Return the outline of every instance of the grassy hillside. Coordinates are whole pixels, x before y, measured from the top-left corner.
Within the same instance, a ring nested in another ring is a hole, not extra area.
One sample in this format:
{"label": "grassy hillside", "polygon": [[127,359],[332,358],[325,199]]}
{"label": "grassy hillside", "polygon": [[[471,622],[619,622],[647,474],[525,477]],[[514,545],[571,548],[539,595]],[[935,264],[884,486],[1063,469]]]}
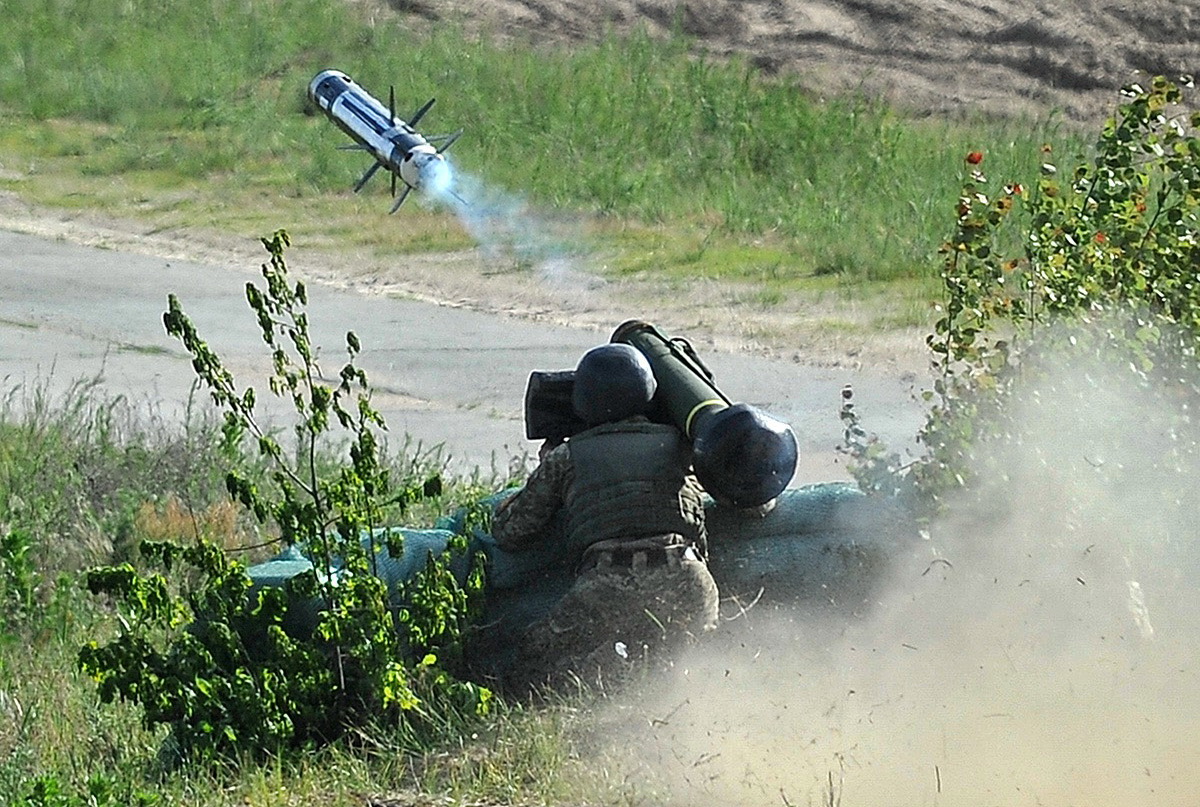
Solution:
{"label": "grassy hillside", "polygon": [[423,122],[432,131],[467,130],[452,154],[459,168],[491,192],[514,195],[543,210],[583,215],[577,238],[601,240],[618,253],[609,271],[696,272],[699,249],[705,274],[787,286],[821,274],[850,283],[926,276],[947,226],[964,153],[983,150],[993,173],[1019,180],[1031,176],[1041,142],[1058,136],[1044,124],[981,122],[973,127],[904,119],[861,98],[811,98],[783,79],[769,81],[747,66],[690,57],[687,40],[614,39],[564,52],[467,40],[452,23],[432,27],[424,20],[330,0],[213,0],[198,4],[168,4],[149,0],[2,0],[7,25],[0,32],[0,103],[6,112],[0,130],[0,186],[42,205],[91,208],[150,219],[163,228],[202,225],[254,238],[277,226],[338,240],[370,238],[386,251],[438,250],[472,244],[471,236],[446,213],[409,207],[382,227],[358,234],[385,214],[385,182],[376,179],[369,207],[347,202],[348,190],[364,168],[363,156],[336,150],[346,139],[304,102],[306,83],[321,69],[336,65],[382,98],[395,83],[400,114],[436,95],[439,103]]}

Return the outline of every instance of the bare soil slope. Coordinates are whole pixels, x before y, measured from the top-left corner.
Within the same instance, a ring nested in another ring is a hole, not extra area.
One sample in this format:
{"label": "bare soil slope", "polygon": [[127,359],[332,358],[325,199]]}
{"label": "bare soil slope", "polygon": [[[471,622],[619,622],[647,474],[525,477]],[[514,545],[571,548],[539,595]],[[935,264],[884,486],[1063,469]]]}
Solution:
{"label": "bare soil slope", "polygon": [[768,72],[792,75],[815,94],[860,89],[900,106],[931,113],[1042,114],[1054,110],[1073,120],[1093,122],[1109,113],[1120,87],[1142,74],[1183,75],[1200,69],[1200,3],[1188,0],[690,0],[389,0],[396,8],[434,19],[459,20],[474,28],[541,43],[559,44],[596,39],[609,30],[628,31],[640,26],[657,35],[681,29],[711,54],[741,54]]}

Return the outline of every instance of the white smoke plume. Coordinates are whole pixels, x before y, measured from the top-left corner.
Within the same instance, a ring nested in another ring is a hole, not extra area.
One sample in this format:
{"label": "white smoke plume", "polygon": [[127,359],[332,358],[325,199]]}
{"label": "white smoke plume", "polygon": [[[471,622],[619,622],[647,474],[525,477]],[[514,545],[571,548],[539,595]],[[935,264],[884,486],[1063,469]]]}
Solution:
{"label": "white smoke plume", "polygon": [[1164,462],[1181,436],[1166,425],[1178,421],[1180,397],[1132,384],[1130,373],[1072,359],[1053,373],[1053,387],[1021,392],[1021,437],[997,450],[999,466],[979,500],[957,506],[924,537],[897,540],[896,556],[865,613],[845,614],[803,605],[788,611],[753,609],[678,665],[669,682],[648,699],[620,699],[609,725],[621,734],[612,760],[658,804],[904,806],[925,805],[1088,805],[1092,807],[1196,805],[1200,786],[1200,551],[1194,513],[1200,478],[1186,457]]}
{"label": "white smoke plume", "polygon": [[473,238],[490,264],[531,271],[539,280],[551,285],[571,288],[595,286],[601,280],[587,271],[588,257],[577,241],[576,231],[566,232],[563,227],[532,208],[521,198],[490,185],[481,178],[460,169],[447,159],[448,180],[428,189],[432,196],[453,211],[462,225]]}

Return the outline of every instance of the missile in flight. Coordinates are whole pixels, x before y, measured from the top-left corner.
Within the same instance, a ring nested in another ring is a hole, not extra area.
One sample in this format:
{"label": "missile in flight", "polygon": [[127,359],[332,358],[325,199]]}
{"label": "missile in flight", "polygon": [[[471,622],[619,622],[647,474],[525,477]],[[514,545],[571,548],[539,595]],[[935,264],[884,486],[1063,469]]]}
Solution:
{"label": "missile in flight", "polygon": [[462,129],[450,135],[423,136],[414,127],[435,103],[431,98],[406,122],[395,115],[395,87],[390,88],[388,107],[384,105],[342,71],[330,69],[319,72],[309,84],[309,97],[333,123],[356,143],[343,148],[367,151],[375,160],[353,188],[357,193],[381,167],[390,171],[392,196],[397,197],[397,178],[405,185],[389,212],[395,213],[413,189],[435,195],[454,194],[451,188],[453,175],[444,153],[461,135]]}

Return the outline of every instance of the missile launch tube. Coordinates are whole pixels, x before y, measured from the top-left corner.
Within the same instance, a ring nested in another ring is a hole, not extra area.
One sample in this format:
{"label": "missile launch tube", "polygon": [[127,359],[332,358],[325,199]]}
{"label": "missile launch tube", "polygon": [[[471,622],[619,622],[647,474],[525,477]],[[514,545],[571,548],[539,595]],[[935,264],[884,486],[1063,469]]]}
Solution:
{"label": "missile launch tube", "polygon": [[628,344],[642,352],[650,363],[658,383],[656,401],[670,422],[674,423],[692,443],[694,470],[699,481],[716,500],[741,508],[758,507],[772,501],[784,490],[794,474],[798,456],[797,440],[789,426],[754,407],[741,403],[733,403],[715,384],[711,373],[683,340],[668,338],[653,325],[639,320],[630,320],[618,327],[610,341]]}
{"label": "missile launch tube", "polygon": [[658,403],[672,422],[677,425],[689,440],[693,440],[700,425],[711,415],[733,404],[713,382],[711,373],[696,356],[686,341],[669,339],[653,325],[639,320],[630,320],[618,327],[611,338],[611,342],[629,344],[643,353],[649,361],[659,383]]}

